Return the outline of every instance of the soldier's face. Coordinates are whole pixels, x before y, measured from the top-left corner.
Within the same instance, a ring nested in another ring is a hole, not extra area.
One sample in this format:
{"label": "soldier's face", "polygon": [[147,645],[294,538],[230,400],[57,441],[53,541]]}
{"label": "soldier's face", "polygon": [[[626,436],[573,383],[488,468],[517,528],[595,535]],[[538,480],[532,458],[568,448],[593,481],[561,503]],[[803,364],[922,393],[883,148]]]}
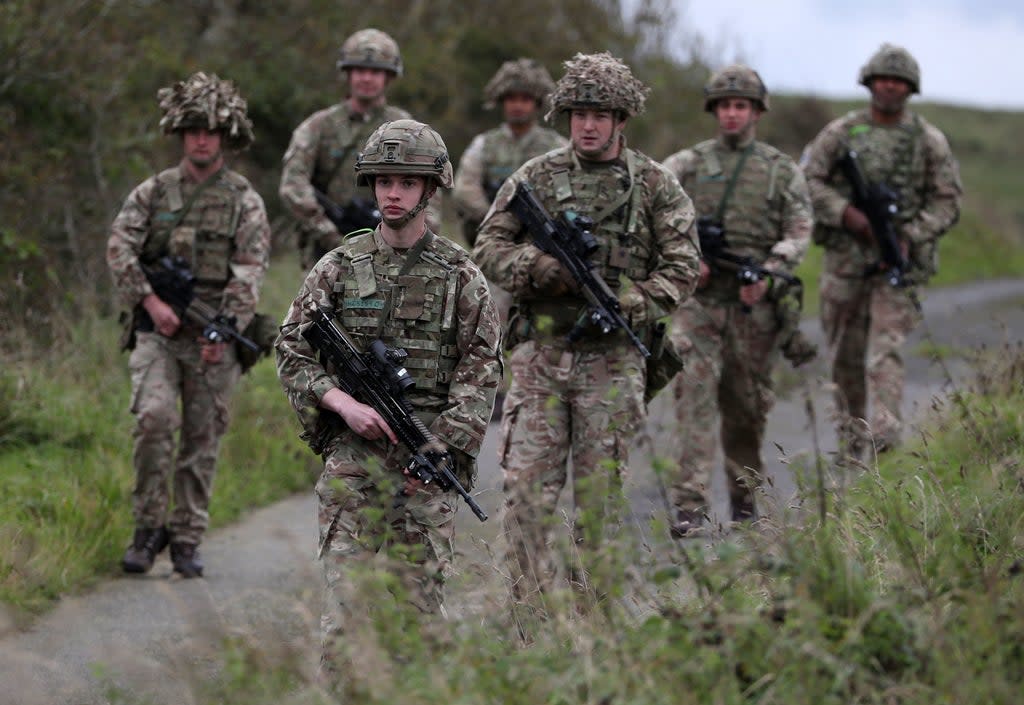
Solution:
{"label": "soldier's face", "polygon": [[751,99],[745,98],[722,98],[715,103],[714,111],[718,124],[720,134],[725,137],[740,138],[747,136],[752,131],[758,120],[761,112]]}
{"label": "soldier's face", "polygon": [[377,201],[383,220],[390,225],[401,222],[412,209],[417,206],[424,194],[427,186],[425,177],[414,175],[394,175],[387,174],[375,176],[374,181],[374,189]]}
{"label": "soldier's face", "polygon": [[535,98],[529,94],[516,92],[512,92],[505,95],[502,99],[502,106],[505,121],[511,124],[525,124],[534,121],[538,110],[538,104]]}
{"label": "soldier's face", "polygon": [[570,138],[576,152],[582,157],[597,161],[606,161],[614,158],[618,155],[620,142],[619,137],[626,122],[623,118],[621,122],[613,111],[588,109],[572,109],[570,116]]}
{"label": "soldier's face", "polygon": [[902,111],[911,93],[911,85],[904,79],[892,76],[874,76],[870,82],[870,89],[872,97],[872,106],[877,110],[885,114],[896,114]]}
{"label": "soldier's face", "polygon": [[220,131],[211,131],[205,128],[188,128],[183,131],[183,145],[185,157],[196,167],[205,168],[217,162],[222,156],[222,150],[221,146],[222,136]]}
{"label": "soldier's face", "polygon": [[364,102],[371,102],[381,98],[384,94],[392,74],[382,69],[359,67],[348,68],[348,77],[349,95],[357,100]]}

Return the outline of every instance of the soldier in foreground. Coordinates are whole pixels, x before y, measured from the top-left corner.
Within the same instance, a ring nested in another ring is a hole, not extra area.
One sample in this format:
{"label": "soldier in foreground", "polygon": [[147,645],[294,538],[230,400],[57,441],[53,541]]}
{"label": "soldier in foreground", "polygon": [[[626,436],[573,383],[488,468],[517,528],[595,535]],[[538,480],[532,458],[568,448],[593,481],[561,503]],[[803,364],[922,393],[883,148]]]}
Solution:
{"label": "soldier in foreground", "polygon": [[478,228],[505,179],[528,160],[567,144],[567,140],[552,129],[538,125],[537,121],[546,108],[547,97],[555,86],[544,66],[532,59],[522,58],[502,65],[485,87],[486,107],[491,109],[500,105],[504,120],[502,125],[474,137],[462,156],[456,171],[453,196],[466,240],[470,247],[474,246]]}
{"label": "soldier in foreground", "polygon": [[375,567],[393,574],[399,585],[392,592],[416,614],[439,614],[443,604],[443,585],[453,558],[454,519],[459,497],[435,483],[424,484],[410,473],[410,449],[398,444],[399,438],[374,406],[345,392],[337,367],[322,364],[308,338],[320,310],[364,352],[376,341],[409,354],[404,363],[415,384],[408,394],[411,407],[433,438],[432,447],[417,450],[439,462],[451,462],[462,485],[469,488],[476,475],[476,459],[485,433],[502,370],[499,321],[485,279],[463,249],[426,228],[426,203],[438,187],[451,188],[453,171],[442,138],[428,126],[408,119],[385,123],[371,135],[354,167],[358,185],[370,187],[384,219],[375,231],[353,236],[321,259],[308,274],[285,319],[277,344],[279,377],[312,449],[325,459],[324,469],[316,487],[319,509],[319,554],[326,582],[326,605],[323,617],[322,675],[331,683],[347,679],[350,695],[360,677],[372,676],[351,667],[365,641],[345,638],[366,627],[374,602],[383,599],[381,593],[359,589],[360,578]]}
{"label": "soldier in foreground", "polygon": [[812,223],[810,198],[803,174],[792,158],[756,139],[756,125],[769,106],[768,93],[759,75],[747,66],[731,65],[713,75],[704,89],[704,110],[715,116],[718,136],[670,156],[664,163],[695,202],[702,253],[698,290],[675,314],[673,325],[686,352],[686,367],[675,380],[676,412],[681,443],[678,470],[670,485],[670,498],[676,512],[672,532],[679,538],[698,533],[710,505],[711,480],[720,434],[733,521],[751,520],[755,515],[754,490],[761,484],[761,452],[767,415],[774,401],[771,374],[780,346],[794,363],[803,362],[815,353],[798,331],[802,285],[791,276],[809,246]]}
{"label": "soldier in foreground", "polygon": [[871,91],[870,107],[849,113],[829,123],[807,147],[801,159],[813,200],[815,220],[814,242],[825,248],[823,273],[820,281],[821,319],[826,336],[839,413],[838,431],[843,452],[854,460],[862,459],[869,448],[881,453],[901,443],[904,367],[901,350],[906,337],[921,320],[918,290],[936,272],[938,239],[958,220],[962,191],[958,165],[942,132],[906,106],[911,95],[920,92],[921,76],[918,64],[906,49],[885,43],[860,70],[859,83]]}
{"label": "soldier in foreground", "polygon": [[[325,253],[340,244],[344,235],[360,229],[376,227],[380,218],[374,207],[373,195],[355,184],[353,168],[360,148],[367,138],[381,123],[411,117],[405,110],[387,104],[386,93],[391,82],[402,75],[403,65],[398,45],[388,34],[376,29],[365,29],[353,33],[342,45],[337,62],[337,69],[344,74],[347,94],[342,102],[313,114],[296,128],[284,157],[279,194],[284,204],[297,222],[298,245],[303,269],[308,269]],[[333,221],[327,211],[336,209]]]}
{"label": "soldier in foreground", "polygon": [[[230,397],[241,371],[234,343],[220,340],[220,329],[202,327],[157,294],[151,281],[170,260],[192,280],[189,289],[192,301],[174,301],[214,312],[235,330],[243,330],[253,317],[268,262],[270,235],[264,203],[245,177],[225,167],[224,150],[244,150],[253,140],[252,124],[246,115],[246,104],[232,84],[200,72],[159,92],[162,132],[180,137],[184,156],[179,164],[146,180],[131,192],[113,223],[107,249],[107,261],[120,297],[136,313],[128,340],[132,388],[131,409],[136,419],[133,462],[136,474],[133,502],[136,530],[121,564],[127,573],[148,573],[157,555],[169,544],[174,571],[187,579],[204,574],[198,549],[208,524],[208,510],[220,440],[228,426]],[[174,507],[171,511],[168,482],[172,479]],[[175,432],[180,429],[180,440],[175,454]]]}
{"label": "soldier in foreground", "polygon": [[[504,527],[509,543],[508,565],[515,600],[552,588],[555,570],[547,532],[559,522],[555,506],[567,480],[569,456],[573,464],[576,545],[584,552],[595,550],[613,505],[620,500],[629,447],[645,416],[646,363],[644,353],[620,325],[605,334],[598,325],[576,325],[593,312],[563,262],[532,244],[538,235],[527,230],[511,208],[528,184],[545,210],[570,232],[590,231],[598,248],[586,260],[599,281],[618,298],[613,304],[634,334],[648,343],[651,326],[688,296],[697,282],[699,256],[692,205],[674,177],[652,159],[626,146],[623,133],[629,118],[642,113],[648,90],[621,61],[606,53],[576,56],[565,64],[565,73],[555,87],[548,119],[568,113],[571,145],[530,160],[505,182],[480,230],[473,256],[489,279],[510,292],[514,299],[507,332],[512,379],[505,405],[499,447],[506,500]],[[572,564],[574,584],[589,579]]]}

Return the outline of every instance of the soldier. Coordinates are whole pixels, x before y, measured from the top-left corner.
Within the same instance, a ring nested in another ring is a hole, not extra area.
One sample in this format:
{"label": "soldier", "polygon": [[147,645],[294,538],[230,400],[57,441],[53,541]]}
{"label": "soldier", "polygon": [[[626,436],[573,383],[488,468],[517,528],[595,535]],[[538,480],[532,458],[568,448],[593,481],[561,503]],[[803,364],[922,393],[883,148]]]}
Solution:
{"label": "soldier", "polygon": [[[203,564],[197,550],[208,524],[208,509],[220,439],[228,426],[230,395],[241,373],[234,345],[210,341],[201,335],[202,327],[184,319],[155,293],[143,268],[154,267],[164,257],[182,257],[195,277],[194,298],[230,318],[243,330],[253,316],[268,263],[270,232],[263,201],[245,177],[225,167],[223,150],[244,150],[253,140],[252,122],[246,116],[246,104],[231,83],[201,72],[158,92],[164,134],[179,134],[185,156],[179,164],[148,179],[132,191],[112,225],[106,259],[121,299],[137,313],[131,353],[132,411],[136,418],[134,457],[136,477],[133,499],[136,530],[121,564],[126,573],[146,573],[168,542],[174,571],[187,579],[203,575]],[[173,474],[174,509],[169,512],[168,479]],[[175,456],[174,433],[180,429],[180,442]]]}
{"label": "soldier", "polygon": [[[936,272],[938,239],[958,220],[962,191],[958,165],[942,132],[906,106],[911,95],[921,91],[919,63],[903,48],[884,43],[860,70],[859,83],[871,91],[870,107],[849,113],[829,123],[807,147],[801,159],[813,200],[815,220],[814,242],[825,247],[823,272],[820,282],[822,324],[827,338],[839,413],[838,430],[843,451],[850,459],[860,459],[871,444],[881,453],[901,443],[904,369],[900,348],[921,317],[917,290]],[[890,220],[899,252],[909,265],[894,281],[881,260],[879,237],[860,204],[855,205],[849,180],[840,162],[851,149],[857,154],[867,183],[886,186],[898,193],[897,212]]]}
{"label": "soldier", "polygon": [[536,121],[545,108],[547,97],[555,86],[544,66],[532,59],[522,58],[503,64],[485,87],[485,107],[492,109],[499,104],[505,117],[502,125],[476,136],[463,154],[456,172],[453,195],[463,227],[464,237],[471,248],[475,242],[478,228],[503,181],[529,159],[567,144],[567,140],[552,129],[539,126]]}
{"label": "soldier", "polygon": [[598,273],[619,297],[622,313],[634,331],[644,337],[655,320],[672,312],[692,290],[697,281],[699,256],[692,204],[674,177],[650,158],[626,146],[623,132],[629,118],[642,112],[648,90],[619,59],[605,53],[578,55],[565,63],[565,72],[554,90],[548,119],[568,112],[571,144],[530,160],[505,182],[481,228],[473,255],[488,278],[509,291],[514,299],[507,334],[512,380],[506,401],[499,446],[506,501],[504,524],[510,547],[508,557],[515,599],[553,587],[554,568],[545,534],[554,519],[559,495],[566,482],[570,453],[574,469],[575,533],[582,548],[595,548],[611,502],[618,498],[629,446],[645,416],[646,369],[642,354],[621,331],[605,335],[590,327],[573,343],[566,338],[588,306],[570,276],[555,258],[541,251],[508,206],[520,181],[531,184],[539,201],[554,218],[570,212],[593,219],[592,232],[600,246],[592,259]]}
{"label": "soldier", "polygon": [[[277,342],[279,376],[313,450],[324,457],[325,467],[315,489],[319,503],[319,549],[327,590],[321,666],[324,677],[333,680],[346,670],[343,633],[357,630],[368,609],[357,587],[359,567],[385,564],[402,584],[401,594],[417,612],[434,613],[441,609],[443,583],[452,561],[456,494],[402,476],[409,454],[376,410],[345,394],[302,336],[313,306],[326,310],[363,347],[376,338],[408,352],[406,366],[416,383],[409,397],[417,414],[453,457],[462,483],[469,487],[476,474],[476,461],[502,373],[499,320],[484,277],[461,248],[427,228],[425,206],[437,187],[452,187],[452,169],[442,138],[428,126],[409,119],[383,123],[370,137],[355,165],[356,184],[370,187],[384,218],[377,230],[353,236],[323,257],[311,270],[289,310]],[[395,504],[396,490],[404,486],[401,503]]]}
{"label": "soldier", "polygon": [[[800,289],[788,277],[806,254],[812,227],[810,198],[804,176],[792,158],[756,139],[756,124],[769,107],[768,93],[759,75],[747,66],[731,65],[714,74],[704,89],[704,110],[715,116],[718,136],[672,155],[664,163],[694,200],[703,257],[697,293],[674,314],[673,329],[686,338],[677,342],[686,351],[686,368],[675,380],[676,412],[681,443],[678,471],[670,484],[670,498],[676,513],[671,529],[677,538],[697,533],[710,504],[711,476],[720,433],[733,521],[749,520],[755,516],[754,492],[762,469],[761,451],[767,415],[774,401],[771,374],[780,346],[798,364],[815,353],[798,333]],[[744,258],[777,276],[757,276],[745,281],[740,277],[752,271],[715,255],[725,247],[726,257]]]}
{"label": "soldier", "polygon": [[[386,92],[391,82],[402,75],[403,67],[398,45],[388,34],[376,29],[365,29],[356,32],[346,39],[340,50],[337,67],[345,76],[348,97],[342,102],[315,113],[296,128],[284,157],[279,195],[297,222],[298,243],[303,269],[308,269],[325,253],[341,243],[342,236],[356,230],[376,227],[381,215],[374,210],[372,194],[354,184],[353,169],[359,148],[373,130],[382,123],[411,117],[405,110],[386,104]],[[326,213],[323,198],[342,211],[345,217],[333,222]]]}

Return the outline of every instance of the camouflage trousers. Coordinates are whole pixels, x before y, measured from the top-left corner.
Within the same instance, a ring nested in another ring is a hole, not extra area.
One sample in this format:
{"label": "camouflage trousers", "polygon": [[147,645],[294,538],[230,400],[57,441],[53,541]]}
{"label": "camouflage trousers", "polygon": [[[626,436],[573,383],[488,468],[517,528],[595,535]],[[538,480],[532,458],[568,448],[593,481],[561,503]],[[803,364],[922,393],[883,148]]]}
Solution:
{"label": "camouflage trousers", "polygon": [[739,304],[708,304],[691,297],[678,309],[673,318],[672,329],[678,332],[677,344],[684,353],[684,368],[674,379],[674,399],[677,428],[677,470],[669,485],[670,500],[676,509],[707,511],[710,506],[711,479],[720,439],[724,455],[727,486],[733,508],[753,503],[753,489],[759,486],[762,467],[761,451],[767,415],[774,403],[771,372],[778,355],[778,325],[773,303],[762,301],[745,313]]}
{"label": "camouflage trousers", "polygon": [[914,289],[893,289],[882,277],[862,278],[841,277],[825,271],[820,279],[821,320],[827,341],[838,410],[838,432],[842,443],[858,454],[872,441],[878,448],[891,448],[900,443],[903,423],[901,410],[905,373],[901,349],[908,335],[921,320]]}
{"label": "camouflage trousers", "polygon": [[508,360],[512,379],[506,400],[499,444],[499,461],[504,473],[505,512],[503,528],[509,545],[506,561],[517,600],[552,588],[556,569],[550,544],[553,530],[560,523],[555,508],[568,478],[568,459],[572,458],[575,519],[573,523],[575,546],[583,551],[598,545],[613,506],[622,500],[621,484],[627,465],[629,448],[644,418],[644,365],[639,352],[629,345],[586,353],[529,341],[516,346]]}
{"label": "camouflage trousers", "polygon": [[[131,410],[136,420],[133,458],[136,480],[133,496],[134,519],[138,528],[155,528],[167,524],[174,541],[199,545],[209,523],[208,511],[220,441],[228,426],[231,394],[240,376],[240,369],[233,345],[226,346],[224,359],[218,364],[204,364],[200,358],[200,343],[195,340],[197,332],[186,329],[170,339],[155,333],[139,333],[129,360],[132,388]],[[172,497],[168,487],[173,472],[173,509],[168,513]],[[175,434],[180,430],[180,438],[176,448]]]}
{"label": "camouflage trousers", "polygon": [[326,464],[314,490],[318,501],[319,557],[325,583],[325,598],[321,621],[322,649],[319,675],[325,685],[353,692],[371,687],[359,680],[381,676],[380,667],[390,659],[385,647],[389,640],[381,629],[399,629],[407,622],[431,615],[443,615],[443,585],[452,568],[457,495],[431,485],[412,496],[398,495],[404,477],[402,470],[409,454],[403,447],[368,441],[347,430],[331,441],[324,454]]}

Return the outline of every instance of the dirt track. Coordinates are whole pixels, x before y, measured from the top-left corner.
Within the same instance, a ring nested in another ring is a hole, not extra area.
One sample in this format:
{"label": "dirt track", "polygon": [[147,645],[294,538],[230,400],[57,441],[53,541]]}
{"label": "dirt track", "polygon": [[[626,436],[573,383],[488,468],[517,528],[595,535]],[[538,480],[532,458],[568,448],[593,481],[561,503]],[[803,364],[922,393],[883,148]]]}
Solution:
{"label": "dirt track", "polygon": [[[104,583],[88,595],[65,600],[25,633],[14,633],[0,614],[0,659],[0,705],[75,704],[110,703],[107,686],[112,683],[153,703],[191,703],[187,674],[204,671],[207,654],[218,653],[225,634],[242,634],[298,652],[311,670],[315,667],[320,581],[314,561],[315,523],[313,499],[310,492],[256,512],[238,524],[211,534],[203,547],[209,574],[204,580],[185,581],[170,579],[170,565],[163,556],[146,579],[117,578]],[[908,346],[907,418],[919,418],[933,395],[943,393],[946,373],[919,354],[929,330],[933,344],[959,350],[1019,341],[1024,331],[1024,280],[1011,280],[929,292],[924,303],[927,326],[919,329]],[[770,419],[764,454],[780,512],[793,501],[794,482],[775,444],[794,457],[813,448],[800,379],[784,372],[780,386],[784,391]],[[492,426],[483,450],[478,500],[492,518],[482,525],[467,510],[459,513],[459,549],[464,561],[485,560],[481,542],[494,543],[499,525],[499,475],[495,457],[496,427]],[[629,494],[634,512],[641,518],[662,510],[662,501],[641,452],[634,459]],[[825,365],[820,359],[804,373],[816,407],[822,452],[835,449],[835,437],[827,420],[828,396],[824,387]],[[658,430],[667,413],[662,399],[652,407],[649,428],[656,445],[664,433]],[[948,363],[956,380],[967,371],[963,361],[955,358]],[[820,342],[820,328],[815,321],[806,321],[805,331]]]}

